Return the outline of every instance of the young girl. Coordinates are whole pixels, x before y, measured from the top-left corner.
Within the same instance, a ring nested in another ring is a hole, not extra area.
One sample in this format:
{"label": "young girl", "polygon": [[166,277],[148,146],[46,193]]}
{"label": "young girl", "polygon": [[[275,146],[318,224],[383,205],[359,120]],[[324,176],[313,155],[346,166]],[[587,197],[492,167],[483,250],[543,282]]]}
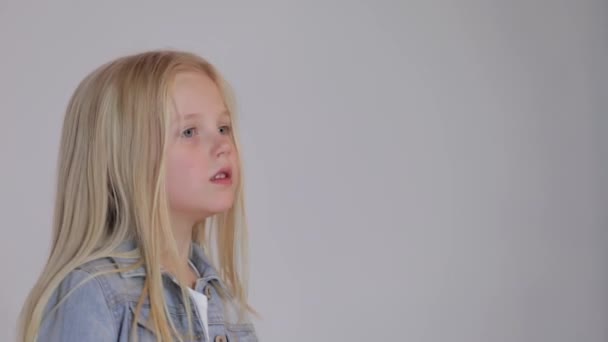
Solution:
{"label": "young girl", "polygon": [[214,67],[197,55],[178,51],[151,51],[117,59],[100,67],[82,81],[70,100],[64,120],[59,159],[57,192],[51,253],[41,275],[28,297],[21,314],[19,331],[20,341],[258,341],[249,317],[256,314],[248,303],[246,293],[246,259],[247,233],[245,225],[243,183],[233,105],[228,87]]}

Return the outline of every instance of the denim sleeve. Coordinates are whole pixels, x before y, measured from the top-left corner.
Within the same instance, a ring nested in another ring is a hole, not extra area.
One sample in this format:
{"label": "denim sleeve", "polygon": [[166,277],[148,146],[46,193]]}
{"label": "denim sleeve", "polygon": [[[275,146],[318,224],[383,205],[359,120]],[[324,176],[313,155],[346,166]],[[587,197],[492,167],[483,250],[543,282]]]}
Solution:
{"label": "denim sleeve", "polygon": [[81,270],[74,270],[66,277],[52,295],[50,300],[45,309],[37,340],[39,342],[109,341],[116,341],[117,335],[114,318],[104,294],[99,280],[95,278],[89,280],[75,289],[56,309],[52,310],[61,299],[65,297],[68,292],[73,289],[84,280],[91,277],[89,273]]}

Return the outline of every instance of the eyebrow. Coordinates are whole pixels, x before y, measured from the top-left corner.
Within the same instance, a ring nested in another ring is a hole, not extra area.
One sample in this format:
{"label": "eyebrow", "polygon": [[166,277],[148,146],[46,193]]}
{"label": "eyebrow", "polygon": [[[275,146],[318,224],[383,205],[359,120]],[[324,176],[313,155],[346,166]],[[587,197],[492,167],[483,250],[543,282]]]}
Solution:
{"label": "eyebrow", "polygon": [[[204,115],[203,113],[197,112],[192,112],[194,113],[190,113],[182,115],[177,115],[176,119],[174,119],[175,122],[184,121],[191,120],[189,119],[197,118]],[[227,117],[225,118],[230,118],[230,114],[229,114],[228,110],[224,110],[219,114],[220,118]]]}

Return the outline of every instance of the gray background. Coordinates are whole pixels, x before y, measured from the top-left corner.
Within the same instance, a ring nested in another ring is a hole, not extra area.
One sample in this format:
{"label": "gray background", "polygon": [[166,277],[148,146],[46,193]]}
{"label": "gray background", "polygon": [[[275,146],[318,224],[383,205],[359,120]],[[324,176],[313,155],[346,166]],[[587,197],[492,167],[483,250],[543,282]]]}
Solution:
{"label": "gray background", "polygon": [[236,88],[240,106],[251,229],[252,304],[265,316],[256,326],[263,341],[608,341],[607,91],[608,3],[604,1],[419,1],[405,1],[193,2],[104,1],[0,2],[0,153],[0,213],[3,220],[0,242],[1,282],[0,341],[13,340],[16,313],[40,271],[48,251],[58,142],[66,102],[79,81],[96,66],[120,55],[153,48],[171,47],[195,51],[215,63]]}

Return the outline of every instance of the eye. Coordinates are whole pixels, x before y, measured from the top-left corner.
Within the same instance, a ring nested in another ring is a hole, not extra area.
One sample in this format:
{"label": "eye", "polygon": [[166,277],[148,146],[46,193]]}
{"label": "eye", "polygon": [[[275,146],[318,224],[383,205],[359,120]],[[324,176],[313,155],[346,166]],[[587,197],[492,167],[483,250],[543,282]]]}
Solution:
{"label": "eye", "polygon": [[227,135],[231,133],[231,126],[229,125],[224,125],[220,127],[220,133],[223,134]]}
{"label": "eye", "polygon": [[196,135],[196,128],[194,127],[192,127],[187,129],[183,131],[182,130],[181,136],[186,138],[190,138]]}

